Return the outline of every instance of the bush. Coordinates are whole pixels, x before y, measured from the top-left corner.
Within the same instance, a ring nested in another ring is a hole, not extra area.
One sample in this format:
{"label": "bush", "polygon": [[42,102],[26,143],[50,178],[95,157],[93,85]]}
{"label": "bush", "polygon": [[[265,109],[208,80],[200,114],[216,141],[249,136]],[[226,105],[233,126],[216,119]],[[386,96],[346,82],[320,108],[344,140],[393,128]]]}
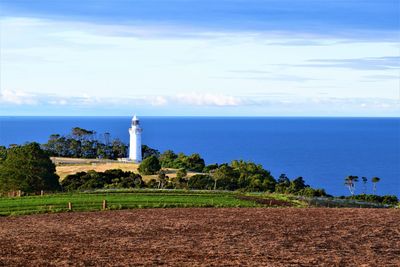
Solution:
{"label": "bush", "polygon": [[167,150],[159,156],[160,163],[163,168],[174,168],[174,162],[177,158],[178,156],[171,150]]}
{"label": "bush", "polygon": [[218,164],[212,164],[205,166],[202,171],[203,173],[207,173],[211,172],[211,171],[216,169],[218,168]]}
{"label": "bush", "polygon": [[324,189],[314,189],[310,187],[307,187],[297,192],[297,194],[309,197],[324,197],[328,196],[325,191]]}
{"label": "bush", "polygon": [[0,164],[6,159],[7,155],[7,150],[5,146],[0,146]]}
{"label": "bush", "polygon": [[153,155],[157,157],[157,159],[160,155],[160,152],[158,150],[151,148],[150,147],[146,145],[142,145],[142,153],[143,159],[145,159]]}
{"label": "bush", "polygon": [[168,150],[159,156],[162,168],[169,168],[182,169],[182,168],[193,171],[200,172],[204,169],[205,165],[204,159],[201,158],[199,154],[193,154],[189,156],[185,155],[186,154],[181,153],[177,156],[172,150]]}
{"label": "bush", "polygon": [[104,172],[89,171],[87,172],[80,172],[72,175],[68,175],[61,183],[64,190],[70,191],[77,190],[90,190],[104,188],[141,188],[145,186],[141,176],[132,172],[125,172],[119,169],[115,169],[111,170],[108,170]]}
{"label": "bush", "polygon": [[182,177],[174,177],[170,179],[168,184],[167,184],[166,188],[171,189],[188,189],[188,180],[186,178]]}
{"label": "bush", "polygon": [[187,176],[187,172],[186,169],[182,168],[183,169],[179,169],[176,174],[176,177],[180,179],[183,178],[185,178]]}
{"label": "bush", "polygon": [[361,195],[357,195],[346,197],[344,198],[349,199],[351,199],[369,202],[371,202],[383,204],[393,205],[397,204],[399,200],[398,199],[396,196],[392,195],[384,195],[384,196],[365,194],[359,194]]}
{"label": "bush", "polygon": [[112,184],[106,186],[109,188],[141,188],[145,187],[145,184],[140,175],[137,175],[133,173],[132,173],[127,177],[116,178],[112,180]]}
{"label": "bush", "polygon": [[383,196],[383,198],[382,203],[385,204],[395,205],[396,204],[400,201],[399,200],[396,196],[392,195],[387,195]]}
{"label": "bush", "polygon": [[210,175],[196,174],[189,178],[188,183],[188,188],[191,189],[205,190],[209,190],[213,189],[214,183],[214,181]]}
{"label": "bush", "polygon": [[151,180],[147,182],[146,186],[149,188],[154,188],[152,189],[159,188],[159,182],[155,179],[151,179]]}
{"label": "bush", "polygon": [[160,162],[156,156],[153,155],[143,160],[138,169],[139,173],[143,175],[152,175],[157,173],[161,168]]}

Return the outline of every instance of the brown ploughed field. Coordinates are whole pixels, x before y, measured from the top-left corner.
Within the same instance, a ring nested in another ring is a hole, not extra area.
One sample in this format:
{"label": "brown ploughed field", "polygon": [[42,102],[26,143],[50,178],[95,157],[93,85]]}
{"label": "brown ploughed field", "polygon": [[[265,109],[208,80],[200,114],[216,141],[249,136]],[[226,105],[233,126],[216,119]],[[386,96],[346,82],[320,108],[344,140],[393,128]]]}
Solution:
{"label": "brown ploughed field", "polygon": [[0,218],[0,265],[9,266],[56,265],[101,266],[112,265],[122,266],[126,265],[143,266],[165,265],[182,266],[400,266],[400,211],[393,209],[350,209],[304,208],[175,208],[173,209],[144,209],[96,212],[83,212],[48,214]]}

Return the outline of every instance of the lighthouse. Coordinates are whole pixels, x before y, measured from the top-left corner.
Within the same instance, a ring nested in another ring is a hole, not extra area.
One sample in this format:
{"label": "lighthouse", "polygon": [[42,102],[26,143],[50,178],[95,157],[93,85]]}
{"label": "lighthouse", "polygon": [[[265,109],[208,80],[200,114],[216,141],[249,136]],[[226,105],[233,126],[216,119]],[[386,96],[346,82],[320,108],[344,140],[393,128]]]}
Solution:
{"label": "lighthouse", "polygon": [[132,128],[129,128],[130,139],[129,156],[129,160],[136,162],[141,162],[142,160],[141,138],[141,136],[142,130],[140,126],[139,120],[136,115],[132,118],[131,127]]}

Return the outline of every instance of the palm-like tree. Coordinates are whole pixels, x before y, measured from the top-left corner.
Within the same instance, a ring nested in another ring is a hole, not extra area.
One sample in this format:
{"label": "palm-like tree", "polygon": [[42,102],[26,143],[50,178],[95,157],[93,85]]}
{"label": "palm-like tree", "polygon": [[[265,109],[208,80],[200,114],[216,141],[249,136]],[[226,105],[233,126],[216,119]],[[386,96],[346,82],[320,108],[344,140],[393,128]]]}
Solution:
{"label": "palm-like tree", "polygon": [[371,180],[373,184],[373,194],[375,194],[376,189],[376,185],[380,180],[380,178],[378,177],[373,177]]}
{"label": "palm-like tree", "polygon": [[364,187],[363,190],[364,192],[362,193],[366,194],[367,188],[366,184],[367,186],[367,181],[368,181],[367,177],[362,177],[363,187]]}
{"label": "palm-like tree", "polygon": [[348,188],[352,196],[354,195],[355,191],[355,184],[358,180],[358,176],[354,176],[350,175],[345,178],[345,184]]}

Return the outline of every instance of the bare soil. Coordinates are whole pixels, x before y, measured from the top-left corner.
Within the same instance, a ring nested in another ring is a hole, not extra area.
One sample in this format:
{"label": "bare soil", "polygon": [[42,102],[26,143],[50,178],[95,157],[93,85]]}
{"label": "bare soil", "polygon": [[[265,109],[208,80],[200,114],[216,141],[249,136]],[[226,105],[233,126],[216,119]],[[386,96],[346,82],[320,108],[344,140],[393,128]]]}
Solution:
{"label": "bare soil", "polygon": [[268,208],[221,208],[190,208],[180,209],[144,209],[115,211],[48,214],[0,218],[0,265],[7,266],[58,265],[91,266],[123,265],[148,266],[160,265],[175,266],[400,266],[400,210],[389,209]]}
{"label": "bare soil", "polygon": [[246,196],[241,195],[237,196],[237,198],[242,200],[253,201],[260,204],[272,206],[287,207],[293,206],[294,205],[290,202],[276,199],[272,198],[262,198],[254,196]]}

